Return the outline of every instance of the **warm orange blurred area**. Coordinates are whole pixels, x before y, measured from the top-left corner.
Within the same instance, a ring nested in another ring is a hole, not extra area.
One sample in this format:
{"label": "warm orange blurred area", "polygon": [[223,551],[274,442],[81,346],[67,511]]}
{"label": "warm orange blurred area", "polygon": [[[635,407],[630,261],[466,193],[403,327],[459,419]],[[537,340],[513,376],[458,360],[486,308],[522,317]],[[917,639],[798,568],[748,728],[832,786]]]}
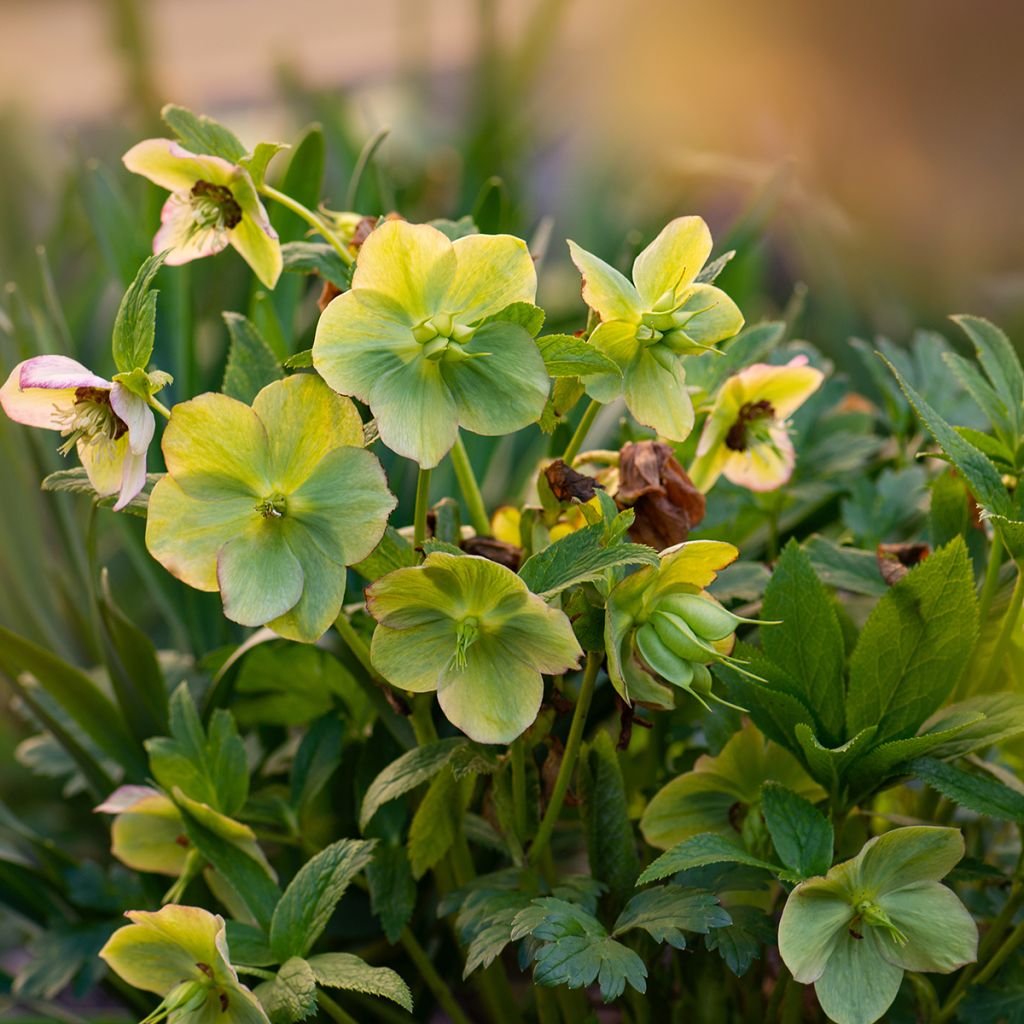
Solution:
{"label": "warm orange blurred area", "polygon": [[[778,247],[771,258],[796,263],[811,285],[847,292],[874,322],[898,335],[912,326],[892,310],[916,307],[927,321],[957,308],[988,312],[1014,327],[1024,303],[1019,191],[1024,142],[1024,67],[1018,54],[1024,30],[1024,6],[1011,0],[868,0],[858,3],[787,0],[698,3],[679,0],[379,0],[371,4],[346,0],[145,0],[4,0],[0,5],[0,91],[4,100],[60,126],[103,121],[125,109],[125,93],[151,86],[155,102],[169,99],[206,109],[234,108],[243,118],[270,104],[279,66],[288,65],[313,87],[359,86],[367,123],[391,122],[395,135],[425,131],[417,103],[395,96],[412,71],[441,82],[470,66],[489,35],[538,59],[539,75],[521,99],[521,113],[534,132],[573,165],[548,188],[546,213],[572,203],[574,178],[609,164],[622,171],[629,187],[609,189],[600,219],[628,225],[636,212],[684,194],[721,229],[749,204],[763,203]],[[125,26],[142,40],[152,60],[149,79],[133,69]],[[434,87],[425,99],[444,109],[450,93]],[[516,90],[519,80],[506,78],[502,88]],[[787,231],[794,222],[814,230]]]}

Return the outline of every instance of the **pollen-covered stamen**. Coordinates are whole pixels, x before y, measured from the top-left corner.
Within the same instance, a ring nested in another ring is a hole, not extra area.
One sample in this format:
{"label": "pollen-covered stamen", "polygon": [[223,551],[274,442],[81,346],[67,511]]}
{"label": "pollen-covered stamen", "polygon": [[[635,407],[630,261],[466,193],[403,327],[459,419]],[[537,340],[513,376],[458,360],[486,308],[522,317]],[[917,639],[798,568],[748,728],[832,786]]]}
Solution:
{"label": "pollen-covered stamen", "polygon": [[726,434],[725,443],[726,447],[734,451],[745,451],[757,444],[772,443],[770,428],[775,423],[775,410],[769,401],[763,399],[758,401],[745,403],[741,406],[736,420]]}
{"label": "pollen-covered stamen", "polygon": [[473,616],[469,616],[457,623],[456,632],[456,645],[453,658],[455,666],[459,669],[465,669],[467,664],[467,653],[469,649],[478,638],[479,634],[479,626],[477,618]]}
{"label": "pollen-covered stamen", "polygon": [[278,492],[276,492],[266,497],[256,504],[255,510],[266,519],[274,519],[283,517],[287,510],[287,500],[285,496]]}
{"label": "pollen-covered stamen", "polygon": [[58,415],[62,423],[61,434],[66,440],[57,451],[66,456],[80,441],[86,444],[106,444],[117,440],[128,431],[127,424],[117,416],[110,403],[110,390],[93,387],[80,387],[75,390],[75,399],[72,406],[58,409]]}
{"label": "pollen-covered stamen", "polygon": [[226,186],[213,184],[202,179],[195,183],[190,193],[192,217],[198,229],[231,230],[239,224],[242,218],[242,209]]}

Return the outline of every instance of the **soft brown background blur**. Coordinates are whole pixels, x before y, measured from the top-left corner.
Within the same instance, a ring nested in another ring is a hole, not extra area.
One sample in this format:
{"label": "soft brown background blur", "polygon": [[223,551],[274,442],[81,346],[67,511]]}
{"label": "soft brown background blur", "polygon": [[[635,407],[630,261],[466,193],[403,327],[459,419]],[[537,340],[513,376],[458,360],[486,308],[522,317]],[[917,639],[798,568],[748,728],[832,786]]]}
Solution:
{"label": "soft brown background blur", "polygon": [[401,99],[400,87],[411,69],[433,84],[426,95],[440,119],[453,114],[443,83],[469,64],[489,21],[492,33],[534,49],[524,34],[556,35],[550,48],[535,45],[543,70],[538,86],[521,100],[533,126],[562,155],[546,191],[549,207],[571,199],[573,175],[608,164],[628,168],[635,190],[606,194],[615,218],[628,223],[630,208],[683,181],[710,210],[721,191],[743,194],[776,174],[782,217],[812,214],[839,255],[831,274],[855,279],[860,303],[878,303],[878,321],[898,334],[910,326],[891,311],[889,296],[935,314],[968,308],[1013,320],[1024,303],[1024,247],[1020,200],[1024,113],[1024,5],[1012,0],[868,0],[854,3],[790,0],[709,3],[663,0],[569,0],[544,5],[561,16],[553,30],[535,22],[536,1],[450,0],[141,0],[138,30],[152,57],[152,74],[141,75],[123,47],[130,6],[123,0],[0,0],[0,105],[28,112],[61,131],[115,120],[126,109],[125,94],[151,88],[154,102],[168,99],[213,111],[231,110],[246,139],[246,120],[270,118],[279,67],[288,66],[310,86],[359,85],[367,127],[390,122],[397,137],[431,131],[416,109]]}

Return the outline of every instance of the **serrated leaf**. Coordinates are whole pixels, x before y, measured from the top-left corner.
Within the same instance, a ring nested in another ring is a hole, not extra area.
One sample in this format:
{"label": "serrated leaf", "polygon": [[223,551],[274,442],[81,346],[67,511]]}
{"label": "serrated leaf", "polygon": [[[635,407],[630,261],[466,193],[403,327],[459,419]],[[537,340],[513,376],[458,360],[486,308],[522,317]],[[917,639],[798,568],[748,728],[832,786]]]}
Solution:
{"label": "serrated leaf", "polygon": [[848,729],[853,732],[877,723],[876,741],[905,737],[913,733],[953,690],[974,647],[979,624],[973,570],[962,539],[957,538],[910,571],[878,603],[862,629],[851,658],[847,706]]}
{"label": "serrated leaf", "polygon": [[[91,496],[95,505],[99,507],[112,507],[117,499],[116,495],[103,496],[98,494],[89,479],[84,467],[77,466],[66,470],[60,470],[46,476],[40,486],[42,491],[84,494]],[[145,518],[148,507],[149,494],[156,483],[164,474],[152,474],[147,474],[146,484],[141,492],[125,507],[121,511]]]}
{"label": "serrated leaf", "polygon": [[498,771],[501,766],[501,762],[495,749],[472,742],[455,750],[450,759],[449,766],[456,780],[461,780],[471,775],[491,775]]}
{"label": "serrated leaf", "polygon": [[705,934],[712,929],[731,924],[731,917],[721,906],[717,896],[711,893],[670,884],[647,889],[633,896],[615,922],[612,933],[616,937],[631,929],[639,928],[647,932],[656,942],[667,943],[677,949],[687,948],[683,931]]}
{"label": "serrated leaf", "polygon": [[334,773],[341,761],[344,726],[336,713],[330,713],[315,721],[303,737],[292,764],[290,782],[290,801],[300,818],[306,808]]}
{"label": "serrated leaf", "polygon": [[438,218],[428,221],[429,225],[442,232],[451,241],[474,234],[478,234],[479,230],[474,221],[473,216],[465,215],[455,220],[444,218]]}
{"label": "serrated leaf", "polygon": [[151,289],[153,279],[165,260],[167,254],[162,252],[147,258],[139,268],[133,281],[124,294],[115,318],[112,337],[112,353],[117,370],[125,374],[137,368],[143,369],[147,366],[154,348],[157,292]]}
{"label": "serrated leaf", "polygon": [[377,848],[372,862],[367,866],[366,875],[369,886],[372,912],[379,918],[382,928],[389,942],[393,944],[397,942],[412,916],[416,904],[417,888],[410,867],[405,847],[380,844]]}
{"label": "serrated leaf", "polygon": [[221,157],[236,164],[246,153],[246,149],[234,133],[216,121],[204,115],[197,115],[187,108],[172,104],[166,104],[161,111],[161,117],[178,137],[187,150],[199,154],[207,154]]}
{"label": "serrated leaf", "polygon": [[313,364],[312,357],[312,349],[305,349],[285,358],[282,364],[286,369],[292,370],[312,368]]}
{"label": "serrated leaf", "polygon": [[1010,428],[1015,438],[1020,437],[1024,412],[1024,370],[1015,349],[1001,329],[986,319],[975,316],[960,315],[952,318],[964,331],[974,345],[978,360],[1002,401],[1009,415]]}
{"label": "serrated leaf", "polygon": [[585,340],[571,335],[557,334],[537,338],[537,345],[544,360],[547,371],[550,376],[557,378],[583,377],[598,373],[620,373],[618,366],[594,346]]}
{"label": "serrated leaf", "polygon": [[272,382],[282,379],[284,374],[275,355],[251,322],[241,314],[225,311],[223,315],[230,337],[230,345],[222,388],[223,393],[247,404],[251,403],[261,389]]}
{"label": "serrated leaf", "polygon": [[926,722],[924,727],[930,735],[944,730],[950,721],[959,722],[966,716],[979,715],[983,716],[958,729],[956,735],[943,741],[939,746],[930,751],[931,756],[941,759],[948,759],[961,756],[983,747],[997,745],[1024,733],[1024,694],[1005,692],[981,695],[953,705],[939,711]]}
{"label": "serrated leaf", "polygon": [[877,731],[877,726],[867,726],[845,743],[833,748],[826,747],[819,742],[810,726],[804,723],[800,723],[795,726],[794,732],[805,762],[812,777],[830,793],[841,790],[848,768],[869,749]]}
{"label": "serrated leaf", "polygon": [[281,247],[284,271],[306,274],[316,274],[342,291],[347,291],[351,284],[352,272],[330,244],[311,241],[293,241],[284,243]]}
{"label": "serrated leaf", "polygon": [[728,912],[732,920],[729,925],[713,929],[704,938],[705,947],[710,951],[717,951],[734,975],[740,977],[746,972],[753,960],[759,958],[762,946],[774,943],[776,936],[776,930],[773,922],[763,911],[753,906],[737,905],[728,907]]}
{"label": "serrated leaf", "polygon": [[815,573],[823,583],[834,589],[876,597],[881,597],[887,590],[887,586],[881,576],[875,552],[838,544],[822,535],[814,534],[803,545]]}
{"label": "serrated leaf", "polygon": [[373,816],[382,805],[400,796],[433,777],[447,764],[455,750],[469,741],[461,737],[452,737],[414,749],[395,760],[376,776],[364,796],[359,819],[360,830],[364,831]]}
{"label": "serrated leaf", "polygon": [[713,283],[720,274],[726,267],[736,254],[735,250],[729,250],[705,265],[695,278],[695,282],[709,284]]}
{"label": "serrated leaf", "polygon": [[271,948],[280,960],[305,955],[325,928],[338,902],[354,877],[371,861],[376,840],[356,840],[344,839],[333,843],[312,858],[301,868],[285,891],[274,911],[269,932]]}
{"label": "serrated leaf", "polygon": [[532,592],[548,598],[578,583],[601,579],[607,570],[625,565],[659,565],[659,558],[654,549],[640,544],[625,543],[605,545],[605,527],[601,522],[570,533],[527,560],[518,573]]}
{"label": "serrated leaf", "polygon": [[298,956],[284,962],[274,979],[261,984],[253,991],[273,1024],[290,1024],[313,1016],[317,1009],[316,977],[310,965]]}
{"label": "serrated leaf", "polygon": [[544,310],[530,302],[515,302],[505,307],[500,311],[485,318],[478,326],[482,326],[494,322],[506,322],[515,324],[522,327],[534,338],[543,326],[545,315]]}
{"label": "serrated leaf", "polygon": [[779,783],[766,781],[761,791],[761,808],[777,854],[785,865],[804,877],[824,875],[832,865],[834,836],[831,824],[811,803]]}
{"label": "serrated leaf", "polygon": [[479,967],[487,968],[512,940],[513,923],[518,913],[528,907],[537,890],[529,891],[514,889],[481,889],[467,892],[455,922],[460,942],[466,946],[466,961],[463,973],[464,979]]}
{"label": "serrated leaf", "polygon": [[745,850],[716,833],[703,833],[685,840],[655,859],[640,875],[637,884],[640,885],[668,877],[682,871],[717,863],[736,863],[764,869],[784,877],[789,875],[784,868],[748,854]]}
{"label": "serrated leaf", "polygon": [[909,768],[913,775],[955,803],[979,814],[1005,821],[1024,823],[1024,795],[1010,788],[995,778],[965,771],[951,764],[927,757],[920,757],[910,763]]}
{"label": "serrated leaf", "polygon": [[411,1013],[413,1009],[412,995],[404,980],[392,969],[384,967],[373,967],[357,956],[345,953],[326,953],[310,957],[308,963],[320,985],[387,998],[401,1006]]}

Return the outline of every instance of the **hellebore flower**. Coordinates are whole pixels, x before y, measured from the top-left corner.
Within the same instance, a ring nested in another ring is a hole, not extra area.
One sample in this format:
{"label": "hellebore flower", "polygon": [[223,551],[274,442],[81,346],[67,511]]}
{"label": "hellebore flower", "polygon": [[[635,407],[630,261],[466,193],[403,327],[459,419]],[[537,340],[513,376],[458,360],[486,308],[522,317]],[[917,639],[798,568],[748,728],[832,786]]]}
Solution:
{"label": "hellebore flower", "polygon": [[792,475],[796,456],[785,422],[820,386],[824,378],[822,371],[808,365],[806,356],[799,355],[784,365],[754,364],[728,379],[719,392],[704,427],[690,475],[696,485],[707,493],[721,474],[733,483],[753,491],[771,491],[785,484]]}
{"label": "hellebore flower", "polygon": [[950,888],[938,883],[965,854],[962,833],[949,827],[916,826],[896,829],[868,841],[855,858],[833,867],[824,877],[813,878],[798,885],[789,896],[779,925],[779,947],[782,958],[797,982],[813,984],[824,1012],[838,1024],[871,1024],[882,1017],[897,995],[905,971],[949,973],[977,959],[977,928],[968,911]]}
{"label": "hellebore flower", "polygon": [[453,445],[460,425],[477,434],[498,435],[521,429],[539,418],[546,403],[550,381],[541,356],[530,334],[518,324],[493,318],[514,303],[533,303],[536,289],[536,271],[524,241],[508,235],[469,235],[452,242],[434,227],[389,220],[372,231],[361,247],[350,290],[333,299],[320,318],[313,348],[313,365],[334,391],[359,398],[372,409],[382,440],[389,448],[427,468],[436,466]]}
{"label": "hellebore flower", "polygon": [[361,419],[352,403],[335,394],[313,375],[299,374],[266,386],[250,407],[225,395],[208,393],[174,407],[161,442],[168,472],[155,486],[149,504],[145,542],[151,554],[174,575],[196,589],[221,592],[226,617],[245,626],[266,625],[284,637],[305,642],[316,641],[338,616],[345,590],[345,567],[366,557],[380,540],[395,502],[377,458],[364,449]]}
{"label": "hellebore flower", "polygon": [[537,716],[543,693],[542,673],[556,674],[575,668],[582,653],[567,616],[530,592],[523,581],[507,568],[478,556],[431,553],[421,566],[398,569],[380,578],[366,590],[368,609],[378,623],[371,643],[372,664],[394,686],[414,692],[436,691],[444,716],[473,740],[483,743],[509,743],[527,729]]}
{"label": "hellebore flower", "polygon": [[724,541],[688,541],[661,552],[660,566],[645,566],[618,583],[609,594],[606,607],[605,638],[609,676],[618,693],[628,703],[637,702],[653,708],[673,708],[675,695],[666,683],[690,693],[707,706],[704,697],[727,703],[711,692],[712,679],[707,664],[724,661],[738,671],[744,671],[729,655],[734,643],[734,632],[739,622],[750,622],[726,610],[704,590],[738,555],[738,549]]}
{"label": "hellebore flower", "polygon": [[172,192],[161,212],[162,225],[154,237],[153,252],[170,251],[165,263],[177,265],[221,252],[229,243],[235,248],[266,287],[273,289],[282,270],[283,260],[280,244],[248,171],[220,157],[194,154],[175,141],[167,139],[148,139],[136,144],[122,158],[127,169]]}
{"label": "hellebore flower", "polygon": [[236,970],[230,965],[224,918],[200,908],[168,904],[157,912],[129,911],[125,914],[133,923],[118,929],[99,953],[113,971],[131,986],[165,997],[162,1002],[141,1024],[155,1024],[166,1020],[170,1024],[270,1024],[266,1014],[253,993],[239,982]]}
{"label": "hellebore flower", "polygon": [[70,357],[47,355],[33,358],[16,365],[0,390],[0,405],[10,419],[26,425],[59,431],[66,440],[59,450],[64,456],[75,447],[93,487],[100,496],[119,495],[114,510],[123,509],[143,488],[146,482],[146,455],[155,430],[154,414],[145,401],[120,383],[104,380]]}
{"label": "hellebore flower", "polygon": [[634,260],[632,283],[618,271],[570,240],[571,257],[583,277],[583,300],[602,319],[588,340],[621,368],[621,374],[594,374],[583,379],[589,397],[606,403],[623,394],[628,409],[636,419],[670,440],[684,441],[694,426],[694,409],[685,385],[684,356],[701,352],[736,334],[745,322],[734,301],[719,288],[695,281],[711,252],[712,240],[708,227],[701,217],[690,216],[673,219]]}

